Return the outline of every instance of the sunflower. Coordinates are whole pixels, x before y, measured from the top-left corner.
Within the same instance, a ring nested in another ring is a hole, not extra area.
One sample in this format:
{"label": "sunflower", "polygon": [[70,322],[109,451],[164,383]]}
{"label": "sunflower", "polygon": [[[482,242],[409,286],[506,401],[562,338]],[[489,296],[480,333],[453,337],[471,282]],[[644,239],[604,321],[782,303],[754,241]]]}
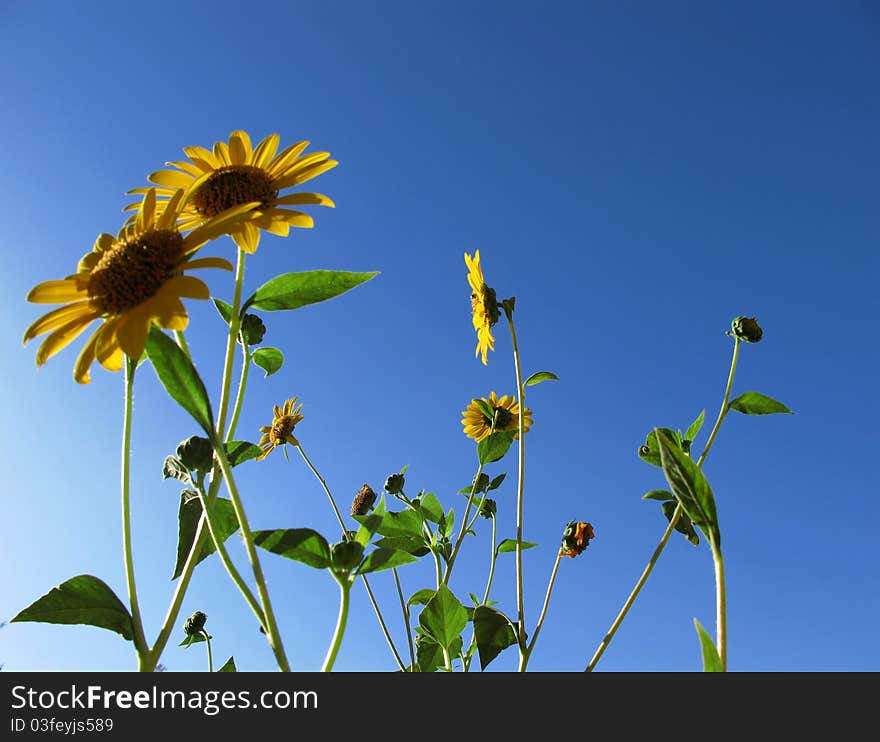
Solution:
{"label": "sunflower", "polygon": [[[482,398],[482,402],[494,411],[495,423],[494,432],[507,431],[517,431],[515,438],[518,438],[518,424],[519,406],[514,397],[506,395],[498,398],[493,390],[488,398]],[[477,400],[473,400],[463,412],[462,423],[464,427],[464,433],[478,442],[489,436],[492,429],[492,418],[487,417]],[[532,424],[532,414],[530,408],[524,408],[524,432],[528,431]]]}
{"label": "sunflower", "polygon": [[155,324],[165,329],[182,330],[188,325],[188,315],[180,298],[209,299],[209,289],[200,279],[182,273],[197,268],[233,268],[227,260],[214,257],[191,260],[192,254],[206,242],[226,232],[245,216],[249,206],[231,210],[183,236],[175,225],[182,208],[184,191],[175,191],[160,215],[157,211],[155,193],[149,189],[134,219],[115,236],[105,233],[98,236],[91,252],[81,259],[76,273],[63,279],[47,281],[36,286],[28,293],[27,300],[36,303],[65,305],[46,314],[27,328],[22,342],[52,331],[37,350],[36,361],[39,367],[77,337],[95,320],[103,320],[81,351],[74,368],[74,378],[79,383],[90,383],[89,367],[96,359],[108,370],[117,371],[122,367],[123,353],[136,360],[142,355],[150,325]]}
{"label": "sunflower", "polygon": [[478,341],[475,356],[482,354],[482,364],[487,365],[487,350],[494,350],[494,338],[490,329],[498,322],[500,315],[498,308],[495,290],[486,285],[480,263],[480,252],[476,250],[473,259],[468,253],[463,254],[468,268],[468,279],[471,289],[472,318],[473,326],[477,333]]}
{"label": "sunflower", "polygon": [[572,558],[576,557],[584,551],[595,536],[592,525],[589,523],[577,521],[570,521],[567,525],[563,535],[562,542],[560,548],[560,556],[568,556]]}
{"label": "sunflower", "polygon": [[300,412],[302,405],[296,406],[297,396],[286,401],[281,409],[275,404],[273,420],[271,426],[263,426],[259,430],[263,434],[258,444],[264,452],[255,458],[258,462],[267,456],[277,447],[289,442],[297,447],[300,445],[298,441],[292,434],[295,427],[304,417]]}
{"label": "sunflower", "polygon": [[[280,139],[278,134],[270,134],[253,149],[249,135],[244,131],[238,130],[231,133],[228,143],[216,142],[212,151],[196,146],[183,148],[190,161],[167,162],[176,169],[156,171],[147,178],[158,187],[156,192],[160,200],[168,198],[180,187],[190,193],[187,206],[181,215],[181,228],[185,230],[196,226],[229,208],[245,203],[256,202],[249,217],[231,235],[238,246],[247,253],[255,252],[259,243],[261,229],[282,236],[287,236],[291,227],[311,228],[314,224],[312,217],[303,212],[285,207],[303,205],[318,205],[334,207],[333,201],[322,194],[303,192],[280,196],[280,191],[303,183],[336,166],[338,162],[329,158],[329,152],[303,153],[310,142],[304,141],[291,145],[276,155]],[[137,188],[128,192],[134,194],[145,193],[148,188]]]}

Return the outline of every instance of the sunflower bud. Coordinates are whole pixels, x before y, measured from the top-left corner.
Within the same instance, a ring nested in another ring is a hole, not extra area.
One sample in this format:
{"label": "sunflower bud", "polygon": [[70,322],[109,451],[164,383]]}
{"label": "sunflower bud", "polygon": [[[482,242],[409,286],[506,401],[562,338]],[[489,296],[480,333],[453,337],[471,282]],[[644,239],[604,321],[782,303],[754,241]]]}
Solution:
{"label": "sunflower bud", "polygon": [[354,498],[351,507],[351,515],[366,515],[373,506],[377,498],[376,494],[366,482]]}
{"label": "sunflower bud", "polygon": [[179,444],[176,451],[178,459],[191,471],[208,471],[212,464],[213,455],[214,451],[210,441],[206,438],[197,436],[193,436]]}
{"label": "sunflower bud", "polygon": [[385,482],[384,487],[385,491],[391,494],[397,494],[401,492],[405,483],[405,479],[403,475],[398,473],[395,473],[388,476]]}
{"label": "sunflower bud", "polygon": [[495,516],[497,508],[496,500],[488,499],[488,498],[484,500],[479,512],[480,516],[484,518],[489,519]]}
{"label": "sunflower bud", "polygon": [[187,636],[195,636],[199,634],[203,631],[207,618],[206,614],[200,611],[196,611],[184,622],[184,630]]}
{"label": "sunflower bud", "polygon": [[253,314],[246,314],[241,323],[239,344],[242,338],[250,347],[261,343],[265,334],[266,328],[261,318]]}
{"label": "sunflower bud", "polygon": [[753,343],[759,342],[762,338],[763,332],[756,319],[742,316],[738,316],[731,323],[732,333],[737,339],[748,342]]}
{"label": "sunflower bud", "polygon": [[574,558],[583,552],[587,547],[591,539],[595,538],[592,526],[592,524],[578,521],[570,521],[565,528],[560,549],[560,555]]}
{"label": "sunflower bud", "polygon": [[363,555],[364,547],[359,543],[355,541],[342,541],[331,546],[331,562],[334,570],[341,571],[347,571],[352,569],[358,565]]}

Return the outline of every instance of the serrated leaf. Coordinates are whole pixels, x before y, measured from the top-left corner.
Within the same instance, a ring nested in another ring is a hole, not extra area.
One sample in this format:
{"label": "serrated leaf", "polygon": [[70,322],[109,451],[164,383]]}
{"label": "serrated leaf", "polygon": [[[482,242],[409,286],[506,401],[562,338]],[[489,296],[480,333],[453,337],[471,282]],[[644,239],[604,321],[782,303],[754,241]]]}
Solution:
{"label": "serrated leaf", "polygon": [[253,532],[254,542],[262,548],[284,557],[298,561],[312,567],[321,569],[330,567],[331,561],[330,546],[324,537],[318,532],[308,528],[265,530]]}
{"label": "serrated leaf", "polygon": [[232,306],[222,300],[213,297],[212,301],[218,312],[227,324],[231,323],[232,313]]}
{"label": "serrated leaf", "polygon": [[468,621],[468,615],[466,610],[445,584],[442,583],[420,614],[419,623],[423,630],[442,647],[450,650],[453,644],[460,636]]}
{"label": "serrated leaf", "polygon": [[428,493],[420,498],[419,506],[425,518],[430,521],[438,524],[444,516],[443,508],[437,497],[432,493]]}
{"label": "serrated leaf", "polygon": [[243,305],[243,311],[249,307],[265,311],[291,310],[330,299],[344,293],[376,276],[378,272],[357,273],[344,271],[316,270],[305,272],[283,274],[276,277],[261,286]]}
{"label": "serrated leaf", "polygon": [[761,415],[779,413],[792,414],[791,410],[783,404],[765,395],[755,392],[750,391],[741,395],[729,403],[729,408],[748,415]]}
{"label": "serrated leaf", "polygon": [[[504,553],[515,552],[517,548],[517,541],[514,539],[505,539],[500,542],[496,548],[496,553]],[[530,542],[522,541],[522,549],[525,550],[538,546],[539,544]]]}
{"label": "serrated leaf", "polygon": [[257,445],[247,441],[232,441],[225,444],[228,459],[231,466],[236,466],[249,460],[254,459],[263,452]]}
{"label": "serrated leaf", "polygon": [[237,670],[234,659],[231,655],[224,665],[216,671],[220,673],[237,672]]}
{"label": "serrated leaf", "polygon": [[544,371],[534,373],[525,380],[524,386],[532,386],[550,380],[559,380],[558,376],[551,372]]}
{"label": "serrated leaf", "polygon": [[478,447],[478,456],[481,464],[485,464],[500,460],[508,451],[516,435],[516,431],[500,431],[490,435],[479,442]]}
{"label": "serrated leaf", "polygon": [[378,548],[368,554],[366,558],[360,565],[357,570],[356,574],[365,574],[398,567],[411,562],[417,561],[416,557],[402,550]]}
{"label": "serrated leaf", "polygon": [[[176,579],[182,574],[194,542],[203,510],[199,495],[195,490],[182,490],[178,516],[178,538],[176,562],[172,579]],[[212,514],[218,537],[224,542],[238,530],[239,524],[231,501],[223,498],[217,498],[214,503]],[[202,550],[195,564],[197,564],[215,552],[215,545],[209,534],[203,543]]]}
{"label": "serrated leaf", "polygon": [[506,472],[505,472],[492,479],[487,489],[490,491],[497,489],[499,487],[506,477]]}
{"label": "serrated leaf", "polygon": [[180,460],[172,455],[168,455],[163,462],[163,479],[174,478],[186,484],[191,484],[190,473]]}
{"label": "serrated leaf", "polygon": [[265,378],[275,373],[283,366],[284,358],[283,354],[279,349],[272,347],[265,347],[257,350],[253,353],[252,358],[254,363],[265,371],[264,379]]}
{"label": "serrated leaf", "polygon": [[420,513],[409,509],[400,512],[388,511],[385,515],[382,522],[376,531],[383,536],[409,536],[422,537],[424,520]]}
{"label": "serrated leaf", "polygon": [[675,499],[673,495],[667,490],[653,490],[642,496],[642,499],[664,501],[674,501]]}
{"label": "serrated leaf", "polygon": [[132,620],[128,610],[106,583],[94,576],[85,574],[71,578],[52,589],[14,617],[10,622],[35,622],[61,624],[84,624],[112,630],[130,641],[133,637]]}
{"label": "serrated leaf", "polygon": [[516,635],[508,618],[495,609],[482,605],[475,608],[473,614],[474,634],[480,657],[481,671],[485,669],[498,654],[508,647],[516,644]]}
{"label": "serrated leaf", "polygon": [[716,646],[708,634],[695,617],[694,624],[697,631],[701,646],[704,672],[724,672],[723,665]]}
{"label": "serrated leaf", "polygon": [[694,441],[703,425],[705,417],[705,409],[703,409],[698,416],[687,429],[684,435],[685,440]]}
{"label": "serrated leaf", "polygon": [[191,415],[207,434],[209,438],[213,438],[213,415],[207,392],[203,383],[189,358],[174,341],[153,325],[149,333],[146,344],[146,352],[161,384],[172,398]]}

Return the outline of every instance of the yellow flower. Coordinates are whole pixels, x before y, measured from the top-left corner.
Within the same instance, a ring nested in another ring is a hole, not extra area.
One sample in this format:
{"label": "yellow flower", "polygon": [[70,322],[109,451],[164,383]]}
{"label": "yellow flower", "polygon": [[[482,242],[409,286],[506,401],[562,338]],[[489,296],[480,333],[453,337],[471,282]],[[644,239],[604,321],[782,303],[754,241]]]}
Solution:
{"label": "yellow flower", "polygon": [[[493,411],[496,421],[494,432],[507,431],[517,431],[515,438],[518,438],[518,425],[519,405],[514,397],[506,395],[498,398],[493,390],[488,399],[484,397],[482,401]],[[465,434],[478,442],[489,436],[492,425],[492,418],[487,417],[477,400],[473,400],[462,413],[463,417],[462,422]],[[524,432],[528,431],[532,424],[532,411],[528,408],[524,408]]]}
{"label": "yellow flower", "polygon": [[264,452],[255,459],[260,461],[267,456],[277,447],[286,443],[290,443],[296,446],[300,445],[298,441],[292,434],[295,427],[304,417],[300,412],[302,405],[296,406],[297,396],[286,401],[281,409],[275,404],[273,421],[271,426],[264,426],[259,429],[263,434],[258,444]]}
{"label": "yellow flower", "polygon": [[223,234],[243,216],[249,207],[230,210],[183,236],[175,225],[183,203],[183,190],[174,193],[159,216],[157,212],[155,193],[149,189],[134,220],[121,229],[116,237],[106,233],[99,235],[91,251],[80,260],[77,272],[63,279],[40,283],[29,292],[26,300],[37,303],[65,305],[41,317],[26,330],[23,342],[51,331],[38,349],[36,359],[38,367],[75,339],[95,320],[103,320],[81,351],[74,368],[74,378],[79,383],[90,383],[89,367],[96,359],[108,370],[117,371],[122,367],[123,353],[136,360],[142,355],[151,324],[170,330],[182,330],[188,325],[188,315],[180,298],[209,299],[209,289],[200,279],[182,273],[197,268],[233,269],[228,261],[214,257],[192,260],[190,256],[206,242]]}
{"label": "yellow flower", "polygon": [[490,329],[498,322],[500,316],[497,303],[495,290],[489,287],[485,283],[480,262],[480,252],[476,250],[473,259],[468,253],[463,254],[468,268],[468,279],[471,289],[472,318],[473,326],[477,333],[478,339],[475,356],[482,354],[482,364],[487,365],[487,350],[494,350],[494,338]]}
{"label": "yellow flower", "polygon": [[588,523],[576,521],[570,521],[567,525],[563,535],[560,551],[560,556],[568,556],[572,558],[576,557],[584,551],[595,536],[592,525]]}
{"label": "yellow flower", "polygon": [[[255,252],[259,243],[261,229],[280,236],[287,236],[291,227],[312,228],[314,223],[312,217],[303,212],[285,207],[301,205],[318,205],[334,207],[333,201],[322,194],[303,192],[280,196],[280,191],[303,183],[336,166],[339,162],[329,159],[329,152],[318,152],[302,155],[309,142],[304,141],[291,145],[276,155],[280,139],[278,134],[270,134],[253,149],[248,133],[240,130],[231,133],[228,143],[216,142],[212,151],[198,146],[187,147],[183,150],[190,160],[165,163],[177,169],[156,171],[147,178],[157,186],[159,199],[170,198],[176,188],[186,189],[189,193],[187,206],[181,217],[181,228],[185,230],[196,226],[229,208],[245,203],[256,202],[249,219],[240,224],[231,234],[237,245],[249,254]],[[135,188],[128,193],[144,193],[147,188]]]}

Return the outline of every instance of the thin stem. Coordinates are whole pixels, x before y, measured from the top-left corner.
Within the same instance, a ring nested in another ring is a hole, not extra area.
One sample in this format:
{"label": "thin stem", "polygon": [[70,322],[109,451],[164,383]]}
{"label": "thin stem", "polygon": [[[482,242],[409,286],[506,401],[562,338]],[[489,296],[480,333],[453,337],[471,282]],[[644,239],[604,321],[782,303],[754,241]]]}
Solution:
{"label": "thin stem", "polygon": [[[405,671],[405,665],[392,639],[377,602],[365,574],[361,577],[378,620],[382,631],[398,666],[401,671]],[[330,490],[326,482],[309,459],[301,445],[297,447],[304,461],[313,474],[318,480],[326,494],[342,530],[343,537],[349,541],[348,531]]]}
{"label": "thin stem", "polygon": [[232,440],[236,430],[244,398],[247,385],[251,359],[248,345],[242,341],[242,367],[236,397],[233,408],[233,412],[225,438],[228,441]]}
{"label": "thin stem", "polygon": [[410,668],[415,667],[415,657],[414,646],[412,638],[410,620],[410,614],[404,596],[397,568],[393,568],[392,571],[394,576],[402,610],[406,632],[411,663]]}
{"label": "thin stem", "polygon": [[218,420],[216,429],[218,437],[222,435],[226,424],[229,403],[231,380],[234,362],[235,347],[240,329],[240,312],[246,253],[240,248],[237,252],[237,258],[233,298],[224,363],[223,380],[220,399]]}
{"label": "thin stem", "polygon": [[127,357],[125,361],[124,394],[124,408],[121,461],[121,506],[123,554],[133,629],[133,639],[139,662],[139,669],[144,669],[144,661],[150,652],[145,639],[137,592],[132,547],[130,502],[130,464],[134,374],[137,362]]}
{"label": "thin stem", "polygon": [[562,553],[558,552],[549,580],[543,607],[530,642],[520,664],[520,671],[524,672],[541,630],[548,608],[551,596],[558,570],[562,557]]}
{"label": "thin stem", "polygon": [[727,672],[727,635],[726,604],[726,590],[723,558],[719,547],[713,544],[712,549],[715,569],[716,589],[716,643],[723,671]]}
{"label": "thin stem", "polygon": [[340,606],[337,623],[333,638],[321,670],[323,672],[331,672],[340,648],[342,639],[346,628],[349,606],[349,597],[351,584],[346,576],[338,580],[341,592]]}
{"label": "thin stem", "polygon": [[491,554],[490,555],[490,566],[487,583],[482,602],[483,605],[487,604],[494,576],[496,560],[497,560],[496,544],[497,524],[497,519],[493,514],[492,519]]}
{"label": "thin stem", "polygon": [[[683,511],[679,504],[675,510],[666,529],[643,572],[632,591],[624,603],[622,608],[585,669],[585,673],[592,671],[607,648],[647,580],[666,545]],[[734,346],[732,360],[720,410],[703,451],[696,464],[699,469],[706,459],[723,421],[728,411],[728,404],[737,366],[740,344],[740,340],[734,336]]]}
{"label": "thin stem", "polygon": [[230,465],[224,447],[218,443],[215,447],[215,453],[220,465],[240,528],[241,534],[256,583],[265,618],[265,628],[270,645],[275,655],[280,669],[284,672],[289,672],[290,668],[278,629],[258,554],[255,547],[254,540]]}
{"label": "thin stem", "polygon": [[202,632],[206,642],[209,670],[209,672],[213,673],[213,665],[212,652],[210,640],[210,637],[204,629]]}
{"label": "thin stem", "polygon": [[[474,478],[471,491],[469,496],[464,514],[461,520],[461,524],[442,580],[443,584],[448,584],[455,561],[462,544],[467,531],[467,522],[473,503],[479,481],[483,468],[483,463],[480,463]],[[490,432],[494,431],[494,420]]]}

